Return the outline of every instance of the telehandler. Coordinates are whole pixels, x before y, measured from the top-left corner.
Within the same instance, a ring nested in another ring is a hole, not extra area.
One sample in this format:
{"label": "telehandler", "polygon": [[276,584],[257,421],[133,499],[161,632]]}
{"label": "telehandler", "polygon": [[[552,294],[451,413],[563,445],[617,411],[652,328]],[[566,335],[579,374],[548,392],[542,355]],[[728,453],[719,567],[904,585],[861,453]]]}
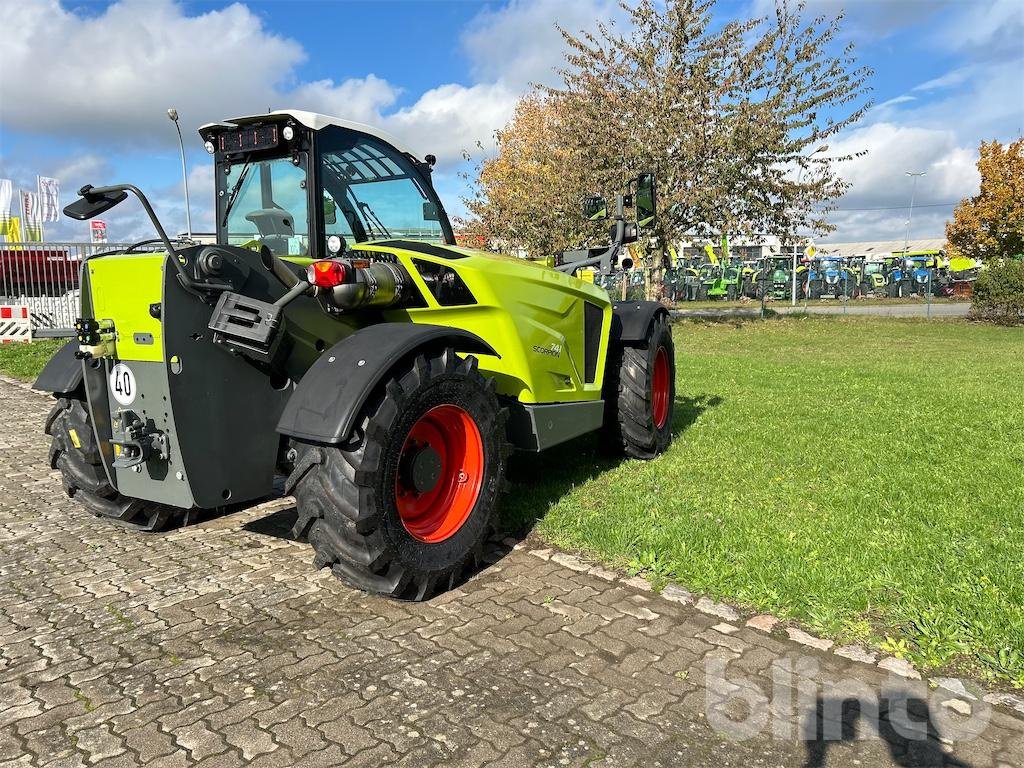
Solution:
{"label": "telehandler", "polygon": [[[75,339],[56,353],[33,385],[57,398],[44,429],[52,438],[50,464],[61,471],[65,491],[92,514],[149,532],[195,520],[199,510],[217,510],[272,495],[276,474],[297,503],[296,535],[313,545],[315,561],[354,587],[406,599],[421,600],[449,587],[476,565],[493,524],[510,450],[540,451],[586,433],[599,431],[603,444],[627,456],[649,460],[666,449],[672,437],[676,361],[667,311],[655,302],[613,303],[605,290],[572,275],[581,268],[610,273],[624,248],[656,217],[655,177],[642,173],[616,198],[610,246],[564,255],[554,269],[525,260],[457,247],[451,225],[430,179],[435,157],[420,158],[375,128],[317,114],[290,110],[233,119],[199,128],[215,166],[216,245],[169,238],[143,192],[129,184],[84,188],[64,212],[78,221],[92,218],[135,195],[159,238],[88,258],[81,265],[81,311]],[[608,215],[602,197],[587,200],[588,216]]]}

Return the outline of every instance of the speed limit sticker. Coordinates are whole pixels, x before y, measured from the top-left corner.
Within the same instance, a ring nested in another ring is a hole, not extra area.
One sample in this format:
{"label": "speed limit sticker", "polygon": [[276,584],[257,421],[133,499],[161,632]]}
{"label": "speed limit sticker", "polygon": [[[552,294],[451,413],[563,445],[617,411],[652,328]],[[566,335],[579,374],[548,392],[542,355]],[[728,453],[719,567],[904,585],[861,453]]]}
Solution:
{"label": "speed limit sticker", "polygon": [[134,401],[137,389],[135,376],[127,365],[123,363],[117,363],[112,369],[109,378],[109,383],[110,389],[116,401],[122,405],[131,405]]}

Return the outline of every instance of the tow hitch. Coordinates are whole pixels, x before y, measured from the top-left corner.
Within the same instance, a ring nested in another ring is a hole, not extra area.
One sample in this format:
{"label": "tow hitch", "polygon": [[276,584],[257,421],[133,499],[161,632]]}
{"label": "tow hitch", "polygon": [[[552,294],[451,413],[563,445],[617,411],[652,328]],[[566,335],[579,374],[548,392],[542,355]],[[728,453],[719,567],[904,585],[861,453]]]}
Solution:
{"label": "tow hitch", "polygon": [[115,414],[112,423],[114,435],[110,441],[114,449],[115,457],[113,467],[126,469],[139,466],[153,457],[165,460],[169,458],[167,435],[147,425],[133,410],[119,409]]}

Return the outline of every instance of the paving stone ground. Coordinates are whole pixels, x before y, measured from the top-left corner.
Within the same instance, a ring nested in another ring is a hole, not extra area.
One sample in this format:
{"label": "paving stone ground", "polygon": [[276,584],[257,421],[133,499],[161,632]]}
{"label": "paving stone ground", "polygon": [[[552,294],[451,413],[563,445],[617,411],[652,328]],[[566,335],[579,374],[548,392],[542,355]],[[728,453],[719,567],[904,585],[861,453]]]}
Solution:
{"label": "paving stone ground", "polygon": [[424,604],[399,603],[350,591],[324,571],[313,571],[309,547],[286,537],[294,509],[282,499],[168,534],[141,535],[87,516],[62,493],[58,476],[46,466],[46,442],[39,432],[49,401],[8,383],[0,385],[0,766],[373,766],[849,766],[1024,766],[1024,722],[1011,711],[930,689],[924,683],[891,676],[883,670],[724,619],[619,582],[519,551],[510,552],[455,591]]}

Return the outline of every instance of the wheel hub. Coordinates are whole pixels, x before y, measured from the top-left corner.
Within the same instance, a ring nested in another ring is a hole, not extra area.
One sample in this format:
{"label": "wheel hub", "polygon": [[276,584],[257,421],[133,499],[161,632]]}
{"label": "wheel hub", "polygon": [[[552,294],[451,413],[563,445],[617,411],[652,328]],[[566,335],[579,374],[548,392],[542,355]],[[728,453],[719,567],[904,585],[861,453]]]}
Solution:
{"label": "wheel hub", "polygon": [[482,488],[485,467],[483,441],[480,431],[470,413],[455,404],[443,404],[430,409],[414,423],[401,449],[395,480],[395,504],[404,528],[415,538],[426,543],[438,543],[455,535],[470,516]]}
{"label": "wheel hub", "polygon": [[442,470],[442,462],[440,454],[429,444],[418,445],[414,443],[403,455],[400,471],[402,475],[403,485],[417,495],[428,493],[436,487],[440,479]]}

